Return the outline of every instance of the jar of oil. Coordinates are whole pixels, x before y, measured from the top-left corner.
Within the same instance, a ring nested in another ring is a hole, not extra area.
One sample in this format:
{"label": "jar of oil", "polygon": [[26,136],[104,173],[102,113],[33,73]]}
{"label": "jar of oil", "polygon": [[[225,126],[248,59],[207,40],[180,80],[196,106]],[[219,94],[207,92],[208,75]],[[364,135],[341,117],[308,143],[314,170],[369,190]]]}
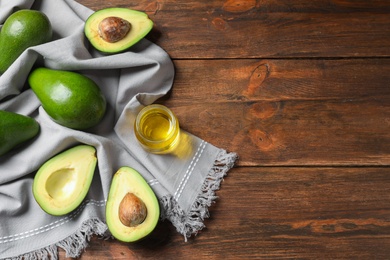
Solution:
{"label": "jar of oil", "polygon": [[152,153],[161,154],[169,153],[173,151],[179,142],[180,136],[180,132],[179,123],[176,117],[170,109],[162,105],[156,104],[145,106],[138,114],[135,122],[134,127],[136,137],[144,149]]}

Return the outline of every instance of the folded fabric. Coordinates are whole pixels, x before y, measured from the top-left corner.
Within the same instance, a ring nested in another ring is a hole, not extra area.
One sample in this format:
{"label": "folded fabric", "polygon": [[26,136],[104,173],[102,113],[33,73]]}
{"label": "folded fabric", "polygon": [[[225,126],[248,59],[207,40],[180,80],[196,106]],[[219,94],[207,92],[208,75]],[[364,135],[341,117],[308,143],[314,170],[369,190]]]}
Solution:
{"label": "folded fabric", "polygon": [[[174,66],[166,52],[145,38],[125,52],[111,55],[103,55],[92,48],[84,35],[84,22],[93,11],[72,0],[14,0],[12,1],[0,1],[0,24],[4,23],[5,19],[16,9],[33,9],[43,11],[51,21],[54,34],[51,42],[29,48],[22,54],[0,78],[0,109],[15,112],[35,118],[40,123],[40,133],[35,139],[1,157],[0,164],[0,258],[21,258],[25,259],[48,258],[54,259],[58,257],[57,247],[61,247],[65,250],[68,257],[77,257],[86,248],[89,237],[94,234],[104,236],[109,235],[105,221],[105,206],[113,174],[122,166],[129,166],[139,171],[157,195],[160,203],[162,220],[168,219],[186,239],[204,228],[203,219],[208,216],[208,208],[216,198],[215,193],[228,170],[234,165],[237,155],[216,147],[184,130],[180,145],[186,152],[185,156],[150,154],[140,147],[134,136],[133,129],[134,119],[141,108],[154,102],[168,92],[172,86],[174,77]],[[53,69],[76,71],[92,79],[99,85],[107,100],[107,110],[104,118],[98,125],[86,131],[79,131],[64,127],[54,122],[41,106],[39,101],[26,82],[27,77],[34,66],[42,66]],[[98,165],[91,187],[84,201],[77,209],[65,216],[52,216],[44,212],[35,201],[32,192],[32,185],[35,174],[41,165],[55,155],[77,144],[89,144],[97,149]]]}

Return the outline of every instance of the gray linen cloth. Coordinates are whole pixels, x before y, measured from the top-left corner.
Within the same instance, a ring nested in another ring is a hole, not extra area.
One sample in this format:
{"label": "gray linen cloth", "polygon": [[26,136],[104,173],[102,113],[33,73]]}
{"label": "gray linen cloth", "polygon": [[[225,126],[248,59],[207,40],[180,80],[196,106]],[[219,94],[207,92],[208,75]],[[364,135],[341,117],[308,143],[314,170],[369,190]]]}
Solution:
{"label": "gray linen cloth", "polygon": [[[105,205],[113,174],[122,166],[131,166],[140,172],[155,192],[160,202],[162,220],[168,219],[186,239],[205,227],[203,221],[208,215],[208,208],[216,198],[215,193],[228,170],[234,165],[237,155],[216,147],[193,135],[184,131],[180,145],[181,153],[166,155],[155,155],[145,152],[134,139],[133,126],[134,118],[142,107],[152,103],[169,91],[172,86],[174,77],[174,68],[169,56],[158,46],[144,39],[124,53],[112,55],[103,55],[91,48],[83,33],[84,22],[93,11],[72,0],[14,0],[0,2],[0,23],[3,24],[6,18],[16,9],[34,9],[43,11],[49,18],[53,27],[53,38],[51,42],[27,49],[0,78],[0,109],[31,116],[39,122],[41,129],[39,135],[35,139],[5,155],[0,158],[0,258],[21,258],[25,259],[48,258],[54,259],[58,257],[58,247],[64,248],[68,257],[78,257],[86,247],[91,235],[109,236],[105,221]],[[26,82],[27,77],[33,66],[44,66],[49,68],[76,71],[93,79],[100,87],[107,98],[108,106],[106,114],[101,123],[87,131],[77,131],[59,125],[53,122],[40,105],[39,101]],[[60,152],[77,144],[89,144],[97,149],[98,165],[89,193],[81,205],[68,215],[56,217],[45,213],[36,203],[32,194],[32,182],[37,169],[47,160]]]}

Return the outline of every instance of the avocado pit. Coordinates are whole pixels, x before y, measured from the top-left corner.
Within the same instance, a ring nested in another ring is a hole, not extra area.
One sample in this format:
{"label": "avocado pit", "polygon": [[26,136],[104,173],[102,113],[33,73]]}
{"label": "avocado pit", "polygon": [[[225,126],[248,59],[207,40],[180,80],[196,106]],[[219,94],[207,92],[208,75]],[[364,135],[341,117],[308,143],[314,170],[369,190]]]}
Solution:
{"label": "avocado pit", "polygon": [[119,17],[111,16],[103,19],[99,24],[98,28],[98,32],[100,37],[107,42],[112,43],[114,43],[123,39],[129,32],[131,28],[131,24],[126,20]]}
{"label": "avocado pit", "polygon": [[142,223],[146,219],[147,213],[147,208],[144,202],[134,194],[129,192],[124,196],[124,197],[120,203],[119,208],[119,218],[122,224],[128,227],[133,227],[137,226]]}

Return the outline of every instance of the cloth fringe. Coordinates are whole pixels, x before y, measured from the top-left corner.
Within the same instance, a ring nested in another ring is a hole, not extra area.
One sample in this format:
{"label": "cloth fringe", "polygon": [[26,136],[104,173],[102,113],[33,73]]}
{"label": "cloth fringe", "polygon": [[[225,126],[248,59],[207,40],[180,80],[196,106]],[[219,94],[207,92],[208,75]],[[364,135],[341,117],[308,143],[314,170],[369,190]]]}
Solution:
{"label": "cloth fringe", "polygon": [[227,172],[233,167],[238,157],[236,153],[229,153],[224,150],[221,150],[216,159],[213,166],[210,170],[201,188],[201,191],[191,209],[189,213],[187,214],[182,210],[173,196],[166,196],[160,199],[160,203],[162,208],[162,220],[167,219],[175,226],[177,231],[184,236],[185,243],[193,235],[195,235],[206,226],[204,224],[204,219],[209,217],[209,208],[214,201],[218,198],[215,193],[219,189],[224,176],[226,176]]}
{"label": "cloth fringe", "polygon": [[14,258],[10,258],[13,260],[32,260],[39,259],[44,260],[49,259],[51,260],[59,258],[58,253],[58,246],[65,250],[66,257],[76,258],[80,256],[88,245],[88,243],[92,235],[99,235],[103,237],[110,237],[107,233],[107,225],[100,220],[96,219],[90,219],[85,221],[77,232],[61,241],[38,250],[24,254]]}
{"label": "cloth fringe", "polygon": [[105,223],[100,220],[96,219],[92,219],[85,221],[81,227],[76,233],[62,241],[56,243],[56,246],[60,247],[66,251],[66,257],[70,257],[74,258],[79,257],[88,245],[88,241],[89,242],[92,235],[99,235],[105,237],[109,237],[108,232],[107,234],[108,229]]}

